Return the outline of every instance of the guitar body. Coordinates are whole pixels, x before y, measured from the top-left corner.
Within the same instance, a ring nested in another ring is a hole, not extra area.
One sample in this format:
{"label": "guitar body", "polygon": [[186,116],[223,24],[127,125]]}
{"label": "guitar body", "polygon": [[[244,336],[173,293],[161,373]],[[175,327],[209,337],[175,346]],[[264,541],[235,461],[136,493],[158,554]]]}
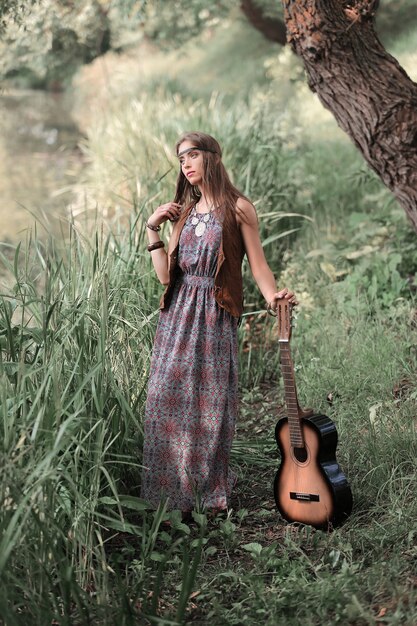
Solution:
{"label": "guitar body", "polygon": [[276,424],[275,435],[281,454],[281,464],[276,474],[274,484],[274,493],[277,506],[282,516],[289,522],[297,522],[323,529],[330,529],[344,521],[352,510],[352,494],[346,478],[336,460],[337,432],[336,427],[332,420],[324,415],[319,414],[300,418],[305,447],[301,448],[291,446],[288,418],[283,418]]}

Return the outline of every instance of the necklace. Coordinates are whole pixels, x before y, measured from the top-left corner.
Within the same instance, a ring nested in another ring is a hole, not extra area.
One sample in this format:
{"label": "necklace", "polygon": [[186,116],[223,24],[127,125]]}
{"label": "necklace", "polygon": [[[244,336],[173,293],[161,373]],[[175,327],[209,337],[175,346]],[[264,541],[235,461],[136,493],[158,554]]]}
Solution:
{"label": "necklace", "polygon": [[210,219],[210,215],[214,207],[213,204],[207,212],[198,214],[197,210],[198,202],[194,209],[194,214],[190,222],[196,227],[194,231],[196,236],[199,237],[203,235],[206,229],[208,223]]}

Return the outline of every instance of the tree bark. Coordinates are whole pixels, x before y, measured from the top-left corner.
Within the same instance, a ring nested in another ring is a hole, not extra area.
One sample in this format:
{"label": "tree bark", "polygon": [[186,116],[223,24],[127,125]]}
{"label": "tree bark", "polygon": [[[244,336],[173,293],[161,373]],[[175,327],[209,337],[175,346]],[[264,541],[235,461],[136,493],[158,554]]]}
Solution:
{"label": "tree bark", "polygon": [[412,81],[396,60],[384,49],[375,32],[373,19],[377,0],[353,0],[350,4],[353,10],[346,9],[347,3],[342,0],[282,0],[284,8],[287,31],[287,39],[304,63],[310,88],[316,93],[324,106],[331,111],[340,127],[350,136],[370,166],[394,194],[406,212],[417,233],[417,84]]}
{"label": "tree bark", "polygon": [[275,19],[271,17],[264,16],[262,9],[258,6],[254,0],[241,0],[241,9],[252,26],[258,30],[269,40],[278,43],[282,45],[286,45],[286,31],[285,24],[278,19]]}

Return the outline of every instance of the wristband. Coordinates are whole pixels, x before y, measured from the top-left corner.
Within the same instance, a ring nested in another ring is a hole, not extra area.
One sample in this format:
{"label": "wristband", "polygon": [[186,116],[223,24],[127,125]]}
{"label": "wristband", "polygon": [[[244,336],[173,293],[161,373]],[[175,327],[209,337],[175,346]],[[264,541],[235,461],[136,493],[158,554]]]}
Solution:
{"label": "wristband", "polygon": [[147,228],[153,231],[157,232],[161,230],[161,227],[159,226],[154,226],[154,225],[147,222],[146,225]]}
{"label": "wristband", "polygon": [[162,240],[160,240],[156,242],[148,245],[147,248],[148,251],[151,252],[154,250],[161,248],[163,248],[165,244],[164,243]]}

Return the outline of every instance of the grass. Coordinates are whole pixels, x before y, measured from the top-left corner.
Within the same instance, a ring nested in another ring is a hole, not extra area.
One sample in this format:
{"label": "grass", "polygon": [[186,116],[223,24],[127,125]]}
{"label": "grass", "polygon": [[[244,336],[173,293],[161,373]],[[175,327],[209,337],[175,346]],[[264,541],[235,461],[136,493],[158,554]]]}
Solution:
{"label": "grass", "polygon": [[[180,623],[219,624],[414,624],[417,617],[415,566],[416,507],[413,492],[417,440],[415,431],[417,332],[412,301],[401,300],[398,310],[356,300],[356,316],[337,298],[322,308],[304,309],[296,322],[293,351],[301,402],[326,413],[336,422],[340,440],[338,459],[348,476],[356,503],[350,519],[332,534],[285,525],[275,511],[271,484],[279,463],[272,430],[283,409],[273,328],[260,314],[252,314],[252,330],[241,328],[242,401],[240,421],[231,459],[240,479],[228,517],[209,519],[202,513],[195,515],[195,525],[184,524],[176,514],[152,513],[138,496],[140,477],[141,419],[157,299],[156,284],[143,251],[140,221],[133,219],[124,236],[113,233],[91,240],[81,237],[75,225],[70,225],[70,245],[62,251],[31,240],[25,249],[17,247],[15,262],[8,269],[15,279],[9,294],[3,293],[1,310],[2,446],[0,571],[2,579],[1,614],[6,625],[46,624]],[[248,368],[248,340],[251,344],[251,364]],[[168,530],[160,523],[168,518],[172,524]],[[328,282],[330,292],[339,284]]]}
{"label": "grass", "polygon": [[[239,438],[234,447],[243,480],[237,496],[234,543],[228,548],[227,570],[218,576],[211,599],[209,615],[214,623],[321,624],[414,624],[416,617],[416,581],[414,571],[415,504],[411,489],[416,476],[414,460],[416,450],[415,415],[416,392],[413,378],[407,378],[406,371],[415,371],[415,353],[410,360],[409,345],[415,345],[415,331],[407,318],[398,321],[394,329],[382,316],[366,322],[358,319],[353,333],[350,317],[329,309],[309,320],[299,320],[296,336],[295,360],[302,398],[308,397],[308,405],[328,414],[337,424],[340,441],[338,459],[349,477],[355,500],[353,513],[345,525],[329,535],[306,528],[285,527],[277,518],[271,498],[271,483],[277,464],[271,437],[281,397],[277,389],[264,386],[243,396]],[[335,396],[331,407],[326,400],[330,391]],[[243,508],[246,514],[240,524],[236,523]],[[212,567],[219,567],[219,559]]]}
{"label": "grass", "polygon": [[[172,83],[165,90],[153,82],[145,94],[131,96],[139,83],[132,77],[124,94],[120,74],[117,94],[89,127],[85,150],[90,162],[79,195],[103,203],[106,220],[91,226],[92,207],[81,204],[69,225],[64,245],[32,238],[0,257],[9,275],[0,300],[0,498],[0,617],[7,626],[46,625],[219,624],[413,626],[417,621],[415,460],[417,443],[415,431],[417,335],[415,297],[416,241],[402,213],[378,181],[362,167],[360,159],[326,115],[318,114],[314,97],[307,101],[298,83],[284,88],[287,106],[276,92],[277,81],[284,83],[295,68],[286,54],[269,65],[271,86],[237,101],[177,94]],[[331,416],[339,432],[338,458],[354,493],[354,510],[346,523],[331,534],[285,524],[274,508],[272,482],[279,463],[272,431],[284,410],[275,330],[245,268],[246,314],[240,329],[241,414],[231,459],[239,480],[228,515],[211,518],[203,512],[194,513],[194,524],[183,523],[178,512],[151,511],[139,497],[143,408],[159,291],[144,245],[144,219],[172,187],[175,176],[171,147],[176,136],[189,125],[214,133],[225,147],[225,161],[236,182],[257,204],[266,254],[281,284],[294,287],[302,303],[293,333],[293,351],[300,402]]]}
{"label": "grass", "polygon": [[[70,604],[61,608],[65,616],[76,597],[83,605],[81,589],[97,584],[96,578],[106,577],[105,562],[101,573],[94,571],[93,563],[103,561],[103,541],[96,517],[105,513],[103,495],[120,493],[120,483],[138,474],[138,461],[126,450],[141,446],[140,412],[136,409],[144,390],[151,338],[153,313],[143,301],[149,274],[134,275],[137,261],[134,237],[122,251],[116,237],[87,242],[72,225],[68,252],[62,256],[54,249],[47,250],[37,241],[30,242],[26,250],[17,247],[13,266],[8,268],[16,277],[12,292],[2,294],[1,309],[2,467],[2,500],[3,504],[0,570],[10,581],[14,607],[16,618],[7,617],[10,623],[19,623],[19,612],[24,624],[31,616],[35,623],[54,619],[44,612],[42,594],[58,594],[61,603],[67,598]],[[34,563],[27,579],[18,575],[28,563]],[[122,266],[125,283],[114,281]],[[58,583],[62,585],[58,592],[52,592]],[[33,603],[32,594],[42,600]],[[57,604],[53,609],[59,614],[61,610]],[[134,366],[135,382],[130,378]],[[22,582],[30,587],[20,589]]]}

